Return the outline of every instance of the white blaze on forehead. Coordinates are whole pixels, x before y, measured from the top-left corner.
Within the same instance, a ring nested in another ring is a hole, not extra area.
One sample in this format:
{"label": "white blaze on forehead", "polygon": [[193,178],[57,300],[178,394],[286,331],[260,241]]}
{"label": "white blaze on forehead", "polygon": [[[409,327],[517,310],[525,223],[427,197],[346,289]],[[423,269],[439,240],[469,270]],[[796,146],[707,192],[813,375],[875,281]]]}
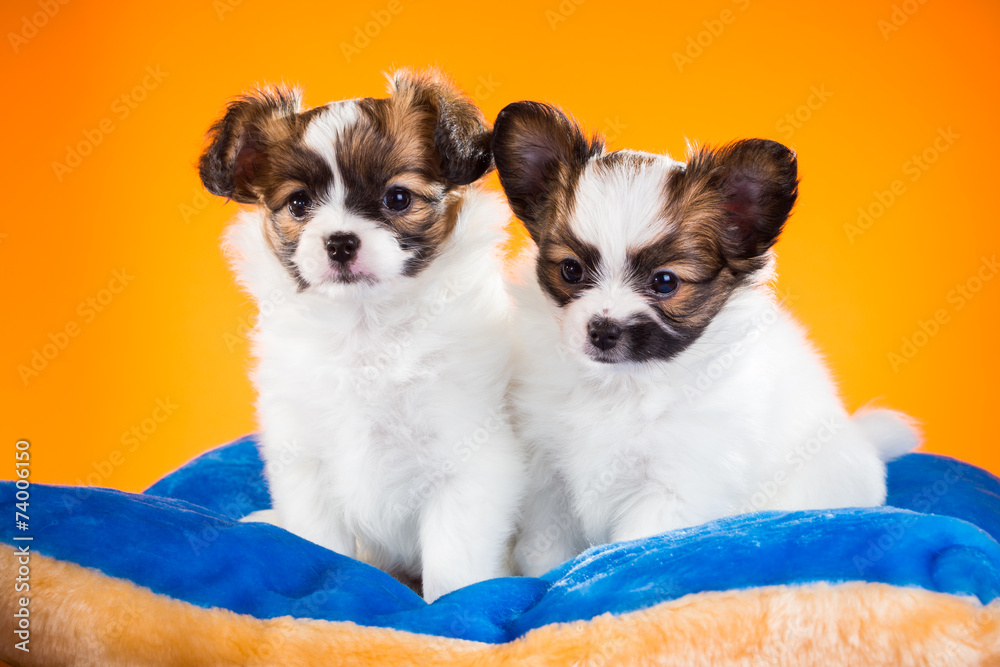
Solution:
{"label": "white blaze on forehead", "polygon": [[338,202],[343,202],[346,195],[344,188],[344,182],[339,171],[336,156],[336,143],[339,137],[344,130],[357,122],[360,114],[357,104],[352,100],[329,103],[325,109],[312,119],[303,137],[303,143],[308,147],[317,152],[329,165],[333,174],[333,181],[330,194],[331,201]]}
{"label": "white blaze on forehead", "polygon": [[653,157],[652,162],[627,159],[620,163],[600,167],[592,162],[586,167],[577,184],[570,228],[579,239],[596,247],[602,258],[602,278],[618,277],[626,267],[628,251],[641,249],[663,235],[669,228],[662,216],[664,206],[663,193],[670,169],[677,164],[668,157],[643,155],[644,158]]}

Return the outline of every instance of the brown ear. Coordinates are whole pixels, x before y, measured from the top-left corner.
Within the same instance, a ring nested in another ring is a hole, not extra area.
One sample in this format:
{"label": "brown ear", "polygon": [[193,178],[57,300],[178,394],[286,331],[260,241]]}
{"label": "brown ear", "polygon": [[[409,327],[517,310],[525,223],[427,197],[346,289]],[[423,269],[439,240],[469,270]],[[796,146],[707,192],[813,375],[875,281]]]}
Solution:
{"label": "brown ear", "polygon": [[301,105],[301,91],[280,87],[273,87],[255,91],[230,101],[224,116],[215,123],[208,132],[209,144],[199,160],[199,171],[203,184],[213,194],[245,203],[258,202],[258,195],[252,186],[262,167],[268,147],[286,137],[290,127],[289,119],[299,112]]}
{"label": "brown ear", "polygon": [[726,218],[721,221],[726,253],[733,259],[746,260],[762,256],[775,244],[797,198],[797,160],[794,152],[780,143],[762,139],[749,139],[734,142],[718,148],[700,147],[691,154],[683,177],[689,187],[703,187],[713,191],[720,197]]}
{"label": "brown ear", "polygon": [[491,130],[479,108],[462,94],[456,85],[440,72],[432,69],[421,72],[405,69],[394,72],[389,93],[395,98],[403,98],[413,104],[426,106],[434,115],[433,141],[440,158],[439,166],[442,177],[455,185],[465,185],[475,181],[492,169],[492,159],[490,147]]}
{"label": "brown ear", "polygon": [[493,154],[501,183],[514,212],[524,223],[532,237],[538,242],[555,189],[566,184],[570,174],[582,167],[592,158],[603,153],[604,146],[600,138],[595,136],[588,141],[577,124],[556,108],[542,103],[524,101],[511,104],[501,110],[494,125]]}

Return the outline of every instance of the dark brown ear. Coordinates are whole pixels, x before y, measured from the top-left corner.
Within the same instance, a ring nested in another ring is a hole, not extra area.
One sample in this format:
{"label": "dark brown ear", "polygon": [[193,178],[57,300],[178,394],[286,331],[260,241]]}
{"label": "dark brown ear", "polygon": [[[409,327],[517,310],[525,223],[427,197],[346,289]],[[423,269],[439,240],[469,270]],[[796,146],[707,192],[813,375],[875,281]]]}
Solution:
{"label": "dark brown ear", "polygon": [[436,117],[433,130],[433,140],[440,158],[440,171],[443,178],[456,185],[464,185],[474,182],[492,169],[491,140],[491,130],[479,108],[461,93],[456,85],[440,72],[433,69],[420,72],[404,69],[393,73],[390,89],[391,96],[407,98],[415,104],[427,106]]}
{"label": "dark brown ear", "polygon": [[595,136],[588,141],[577,124],[556,108],[542,103],[524,101],[511,104],[501,110],[494,125],[493,154],[501,183],[514,212],[524,223],[532,237],[538,242],[550,207],[555,200],[557,188],[570,186],[569,179],[592,158],[603,153],[604,146],[600,138]]}
{"label": "dark brown ear", "polygon": [[209,144],[200,158],[199,171],[203,184],[213,194],[245,203],[258,202],[258,195],[253,188],[254,179],[261,171],[268,147],[288,136],[291,125],[289,121],[301,108],[301,91],[279,87],[274,87],[256,91],[233,100],[228,104],[226,114],[214,124],[208,132]]}
{"label": "dark brown ear", "polygon": [[690,154],[684,177],[690,186],[707,188],[719,194],[725,213],[723,236],[727,254],[734,259],[752,259],[762,256],[773,246],[781,232],[797,197],[797,160],[794,152],[780,143],[762,139],[749,139],[734,142],[718,148],[700,147]]}

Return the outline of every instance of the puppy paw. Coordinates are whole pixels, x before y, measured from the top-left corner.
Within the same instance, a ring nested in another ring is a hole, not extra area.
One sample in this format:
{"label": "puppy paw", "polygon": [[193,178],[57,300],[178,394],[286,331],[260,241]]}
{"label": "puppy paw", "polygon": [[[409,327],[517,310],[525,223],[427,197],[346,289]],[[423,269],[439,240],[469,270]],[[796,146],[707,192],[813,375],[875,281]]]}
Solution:
{"label": "puppy paw", "polygon": [[253,522],[265,523],[280,526],[276,510],[272,509],[268,509],[266,510],[259,510],[241,518],[239,522],[248,523],[255,523]]}

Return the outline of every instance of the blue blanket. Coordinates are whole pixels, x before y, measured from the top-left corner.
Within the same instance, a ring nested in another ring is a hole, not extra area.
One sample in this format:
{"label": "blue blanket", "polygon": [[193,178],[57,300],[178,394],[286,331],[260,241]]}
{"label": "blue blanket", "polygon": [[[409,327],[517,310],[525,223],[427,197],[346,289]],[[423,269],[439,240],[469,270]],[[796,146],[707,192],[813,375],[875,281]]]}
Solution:
{"label": "blue blanket", "polygon": [[[85,566],[201,607],[217,607],[263,619],[285,616],[341,621],[500,644],[553,622],[591,619],[606,612],[621,613],[643,609],[693,593],[812,582],[880,582],[978,598],[985,605],[1000,596],[1000,480],[981,469],[941,456],[912,454],[890,464],[888,507],[742,515],[643,540],[596,547],[540,578],[505,578],[483,582],[452,593],[430,605],[385,573],[266,524],[240,524],[237,519],[270,504],[254,439],[250,436],[202,455],[139,495],[106,489],[31,485],[32,549],[37,553]],[[15,502],[13,481],[0,484],[0,496],[8,508]]]}

